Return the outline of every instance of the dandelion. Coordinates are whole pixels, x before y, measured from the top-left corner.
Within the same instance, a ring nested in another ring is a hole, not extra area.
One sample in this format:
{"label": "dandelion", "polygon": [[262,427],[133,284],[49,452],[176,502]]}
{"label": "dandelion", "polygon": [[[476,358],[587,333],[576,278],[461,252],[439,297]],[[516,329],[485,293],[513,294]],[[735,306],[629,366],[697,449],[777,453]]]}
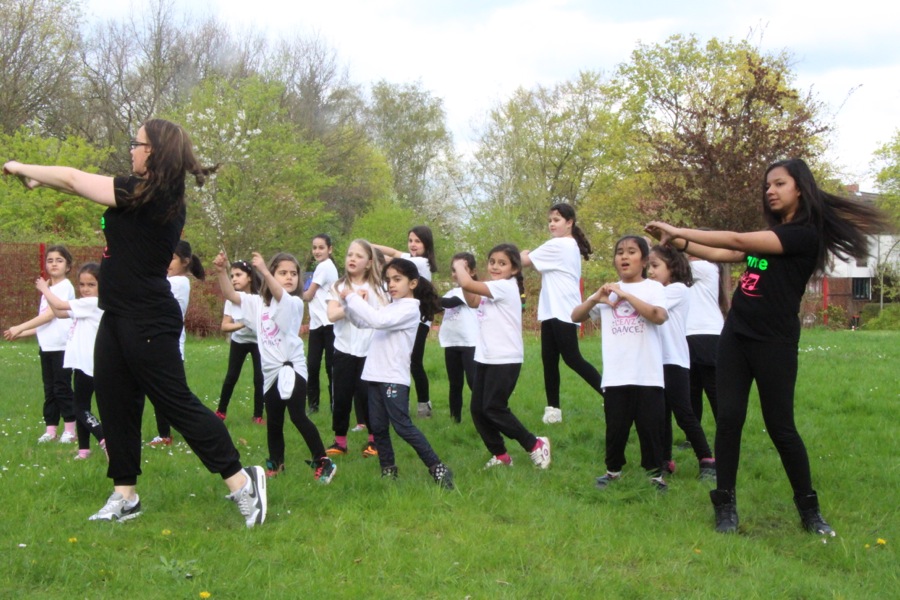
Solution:
{"label": "dandelion", "polygon": [[876,541],[877,544],[883,546],[887,544],[886,540],[882,538],[878,538]]}
{"label": "dandelion", "polygon": [[198,595],[203,599],[207,599],[211,597],[211,593],[207,591],[203,591]]}
{"label": "dandelion", "polygon": [[700,549],[696,548],[692,551],[697,554],[701,554],[703,552]]}
{"label": "dandelion", "polygon": [[864,545],[865,550],[866,549],[869,549],[871,547],[868,543]]}
{"label": "dandelion", "polygon": [[68,540],[69,543],[77,543],[78,539],[74,537],[70,537]]}
{"label": "dandelion", "polygon": [[172,534],[171,530],[167,529],[165,529],[161,532],[163,536],[168,536]]}

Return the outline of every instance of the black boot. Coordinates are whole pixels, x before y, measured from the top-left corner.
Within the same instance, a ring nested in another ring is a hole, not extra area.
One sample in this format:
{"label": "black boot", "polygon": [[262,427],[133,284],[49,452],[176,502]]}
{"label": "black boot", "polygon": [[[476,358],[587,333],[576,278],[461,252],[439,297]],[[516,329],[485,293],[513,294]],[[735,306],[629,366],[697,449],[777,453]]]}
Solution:
{"label": "black boot", "polygon": [[794,501],[800,515],[802,524],[805,530],[812,533],[834,537],[836,533],[820,514],[819,504],[816,492],[814,490],[811,494],[799,496],[795,494]]}
{"label": "black boot", "polygon": [[735,490],[710,490],[710,498],[714,506],[716,525],[716,531],[720,533],[736,533],[738,528],[739,523],[736,505]]}

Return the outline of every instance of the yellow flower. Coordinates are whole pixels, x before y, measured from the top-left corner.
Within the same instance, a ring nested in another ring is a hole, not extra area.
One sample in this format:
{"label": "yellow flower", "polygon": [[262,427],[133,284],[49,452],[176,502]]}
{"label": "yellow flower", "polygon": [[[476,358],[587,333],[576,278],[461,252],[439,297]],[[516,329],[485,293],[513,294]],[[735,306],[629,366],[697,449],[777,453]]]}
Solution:
{"label": "yellow flower", "polygon": [[211,597],[211,593],[207,591],[203,591],[198,595],[203,599],[207,599]]}
{"label": "yellow flower", "polygon": [[870,548],[870,544],[865,544],[864,547],[865,549],[869,549]]}
{"label": "yellow flower", "polygon": [[171,534],[172,533],[171,530],[167,529],[165,529],[161,532],[163,536],[167,536]]}
{"label": "yellow flower", "polygon": [[77,538],[73,537],[72,537],[67,540],[71,543],[77,543]]}
{"label": "yellow flower", "polygon": [[876,542],[879,545],[886,545],[886,540],[882,538],[878,538]]}
{"label": "yellow flower", "polygon": [[697,554],[701,554],[702,551],[699,549],[694,549],[694,552]]}

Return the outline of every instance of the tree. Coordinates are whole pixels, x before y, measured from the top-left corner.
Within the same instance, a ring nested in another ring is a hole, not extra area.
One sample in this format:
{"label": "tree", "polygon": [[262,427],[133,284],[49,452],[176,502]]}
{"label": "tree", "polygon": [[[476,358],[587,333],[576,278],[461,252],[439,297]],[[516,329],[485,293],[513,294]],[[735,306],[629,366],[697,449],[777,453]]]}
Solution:
{"label": "tree", "polygon": [[696,37],[673,36],[662,44],[651,45],[639,44],[630,61],[619,68],[616,82],[624,111],[632,117],[650,151],[641,167],[652,176],[652,191],[657,200],[643,207],[652,216],[719,229],[746,230],[757,229],[761,222],[759,211],[760,183],[766,166],[775,160],[799,155],[814,164],[823,150],[823,136],[833,128],[821,119],[822,105],[811,93],[795,90],[788,52],[765,54],[746,41],[736,42],[712,39],[703,46]]}

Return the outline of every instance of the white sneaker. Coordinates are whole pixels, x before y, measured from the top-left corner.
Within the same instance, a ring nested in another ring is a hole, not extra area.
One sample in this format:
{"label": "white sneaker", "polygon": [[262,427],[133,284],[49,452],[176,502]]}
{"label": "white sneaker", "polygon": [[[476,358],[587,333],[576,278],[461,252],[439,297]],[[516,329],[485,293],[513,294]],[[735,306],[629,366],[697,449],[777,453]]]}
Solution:
{"label": "white sneaker", "polygon": [[511,467],[513,465],[512,458],[508,463],[499,459],[495,456],[492,456],[490,460],[485,464],[484,469],[489,469],[494,467],[501,466]]}
{"label": "white sneaker", "polygon": [[73,442],[76,438],[75,434],[68,431],[64,431],[62,435],[61,435],[59,439],[59,443],[66,444]]}
{"label": "white sneaker", "polygon": [[264,469],[259,466],[243,468],[248,481],[243,488],[225,497],[236,503],[241,513],[245,517],[246,527],[251,528],[264,522],[267,511],[267,501],[266,478]]}
{"label": "white sneaker", "polygon": [[361,432],[366,431],[366,425],[363,423],[359,423],[350,430],[353,432]]}
{"label": "white sneaker", "polygon": [[131,502],[126,501],[120,493],[114,492],[109,498],[104,506],[96,513],[88,518],[91,521],[123,521],[133,519],[141,514],[141,506],[139,498],[136,494],[135,499]]}
{"label": "white sneaker", "polygon": [[530,458],[535,465],[542,469],[546,469],[550,466],[551,460],[551,451],[549,438],[545,437],[537,437],[539,444],[537,448],[530,453]]}
{"label": "white sneaker", "polygon": [[38,443],[45,443],[50,442],[56,439],[56,436],[51,434],[47,432],[46,431],[43,435],[38,438]]}
{"label": "white sneaker", "polygon": [[542,421],[543,423],[547,424],[562,423],[562,412],[560,408],[550,406],[546,406]]}

